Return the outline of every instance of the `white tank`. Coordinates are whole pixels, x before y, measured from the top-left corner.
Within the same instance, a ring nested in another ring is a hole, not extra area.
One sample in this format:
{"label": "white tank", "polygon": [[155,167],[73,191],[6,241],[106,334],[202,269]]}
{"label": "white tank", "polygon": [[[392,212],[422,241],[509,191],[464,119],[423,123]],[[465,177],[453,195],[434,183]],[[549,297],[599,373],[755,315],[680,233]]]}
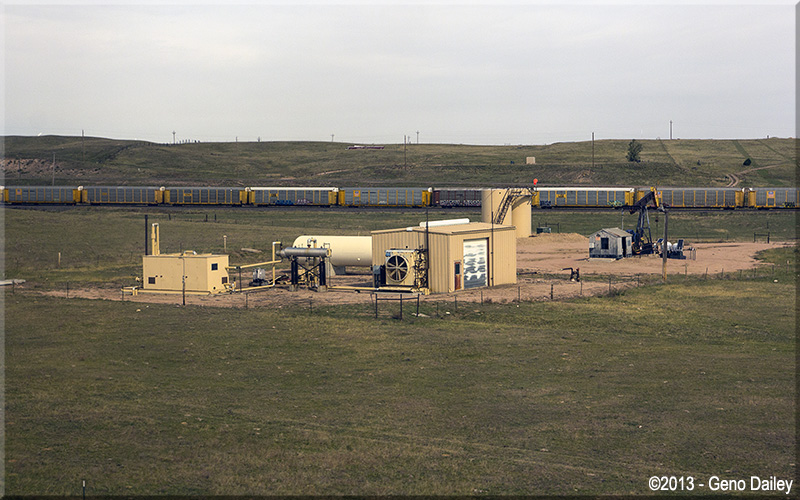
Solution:
{"label": "white tank", "polygon": [[313,235],[301,235],[296,238],[292,246],[297,247],[318,247],[330,246],[331,250],[330,263],[334,267],[357,266],[371,267],[372,263],[372,236],[335,236]]}

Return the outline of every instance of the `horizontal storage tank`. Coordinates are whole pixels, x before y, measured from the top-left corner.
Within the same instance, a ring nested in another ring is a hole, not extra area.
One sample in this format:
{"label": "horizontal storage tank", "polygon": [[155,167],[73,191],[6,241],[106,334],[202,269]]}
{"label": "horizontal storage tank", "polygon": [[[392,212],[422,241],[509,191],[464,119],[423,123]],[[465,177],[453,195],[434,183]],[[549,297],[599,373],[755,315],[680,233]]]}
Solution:
{"label": "horizontal storage tank", "polygon": [[372,236],[336,236],[314,235],[301,235],[294,240],[293,247],[322,247],[329,246],[331,250],[330,262],[332,266],[339,268],[347,266],[355,266],[370,267],[372,264]]}

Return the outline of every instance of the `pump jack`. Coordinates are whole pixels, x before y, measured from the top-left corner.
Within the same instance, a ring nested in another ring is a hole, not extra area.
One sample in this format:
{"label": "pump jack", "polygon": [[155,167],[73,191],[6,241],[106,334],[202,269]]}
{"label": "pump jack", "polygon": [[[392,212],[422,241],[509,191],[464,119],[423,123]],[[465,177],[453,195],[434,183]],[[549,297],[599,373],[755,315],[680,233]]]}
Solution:
{"label": "pump jack", "polygon": [[636,228],[632,233],[632,253],[635,255],[650,254],[654,253],[654,246],[652,238],[648,212],[648,204],[652,202],[653,206],[649,208],[662,210],[661,204],[656,189],[652,187],[647,194],[632,205],[624,206],[623,209],[627,209],[632,214],[638,211],[639,215]]}

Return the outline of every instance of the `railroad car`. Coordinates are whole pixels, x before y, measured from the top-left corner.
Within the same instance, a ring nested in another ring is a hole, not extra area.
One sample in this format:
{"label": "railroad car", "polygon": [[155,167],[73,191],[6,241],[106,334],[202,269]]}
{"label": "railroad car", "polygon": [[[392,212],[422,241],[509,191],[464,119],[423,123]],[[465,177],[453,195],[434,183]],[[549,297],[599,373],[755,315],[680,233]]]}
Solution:
{"label": "railroad car", "polygon": [[348,187],[339,189],[339,205],[351,207],[421,207],[430,206],[433,190],[429,188],[366,188]]}
{"label": "railroad car", "polygon": [[339,189],[334,187],[300,187],[296,188],[276,187],[251,187],[247,189],[248,193],[247,204],[258,206],[265,205],[290,205],[313,206],[329,206],[338,204],[338,195]]}
{"label": "railroad car", "polygon": [[180,205],[241,205],[247,201],[247,197],[245,188],[221,187],[170,187],[165,190],[163,204]]}
{"label": "railroad car", "polygon": [[744,189],[739,188],[662,188],[657,190],[658,195],[662,203],[669,207],[692,208],[717,208],[732,209],[746,206]]}
{"label": "railroad car", "polygon": [[535,190],[539,193],[539,208],[566,207],[587,207],[594,208],[599,207],[604,208],[634,204],[634,188],[625,188],[603,187],[596,188],[584,187],[540,187]]}
{"label": "railroad car", "polygon": [[432,206],[449,207],[481,207],[481,195],[482,189],[476,188],[437,188],[433,190],[431,204]]}
{"label": "railroad car", "polygon": [[800,188],[794,187],[789,188],[747,188],[747,206],[758,209],[773,208],[795,208],[800,206]]}
{"label": "railroad car", "polygon": [[11,204],[72,204],[80,202],[80,192],[78,188],[62,186],[4,186],[2,191],[3,197],[3,202]]}
{"label": "railroad car", "polygon": [[84,187],[82,186],[78,188],[80,194],[80,202],[88,204],[162,204],[166,188],[152,187],[124,186],[90,186]]}

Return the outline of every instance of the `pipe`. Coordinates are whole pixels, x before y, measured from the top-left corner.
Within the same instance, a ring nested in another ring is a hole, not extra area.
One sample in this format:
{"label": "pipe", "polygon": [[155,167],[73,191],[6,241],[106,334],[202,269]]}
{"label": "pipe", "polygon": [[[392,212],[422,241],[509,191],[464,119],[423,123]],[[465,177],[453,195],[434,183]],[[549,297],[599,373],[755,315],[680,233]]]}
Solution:
{"label": "pipe", "polygon": [[226,270],[232,271],[237,270],[248,269],[268,265],[272,265],[277,264],[281,262],[281,260],[275,260],[271,261],[267,261],[258,263],[243,265],[226,266]]}
{"label": "pipe", "polygon": [[423,221],[419,223],[419,227],[434,227],[452,225],[461,225],[470,223],[470,218],[461,218],[459,219],[442,220],[430,221]]}
{"label": "pipe", "polygon": [[311,248],[291,247],[281,249],[280,254],[281,257],[303,257],[320,258],[327,257],[329,252],[329,248]]}

